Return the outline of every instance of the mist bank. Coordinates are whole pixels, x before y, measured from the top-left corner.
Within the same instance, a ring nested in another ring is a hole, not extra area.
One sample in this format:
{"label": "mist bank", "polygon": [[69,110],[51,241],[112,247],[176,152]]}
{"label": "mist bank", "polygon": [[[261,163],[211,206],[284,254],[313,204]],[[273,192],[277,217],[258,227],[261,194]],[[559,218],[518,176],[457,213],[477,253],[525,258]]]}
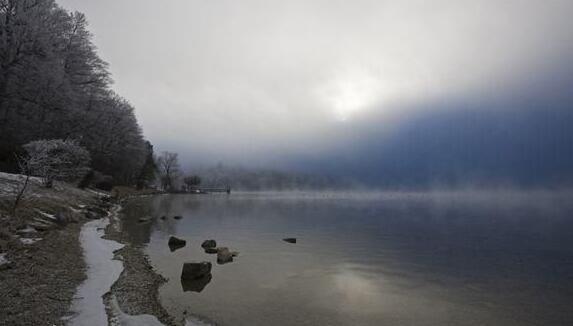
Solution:
{"label": "mist bank", "polygon": [[340,190],[359,187],[359,184],[351,178],[344,178],[318,173],[306,173],[282,169],[260,168],[253,168],[237,166],[225,166],[221,163],[214,166],[206,166],[189,169],[194,174],[200,176],[203,186],[212,187],[223,187],[230,186],[234,190],[256,191],[271,190],[280,191],[303,190]]}

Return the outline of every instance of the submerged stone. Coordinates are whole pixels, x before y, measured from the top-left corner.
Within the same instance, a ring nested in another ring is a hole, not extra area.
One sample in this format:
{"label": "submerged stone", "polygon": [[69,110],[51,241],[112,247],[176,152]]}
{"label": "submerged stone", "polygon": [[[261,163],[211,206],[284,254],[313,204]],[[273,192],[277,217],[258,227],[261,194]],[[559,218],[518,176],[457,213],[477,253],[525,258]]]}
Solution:
{"label": "submerged stone", "polygon": [[297,243],[297,239],[295,238],[284,238],[283,241],[285,241],[285,242],[294,244]]}
{"label": "submerged stone", "polygon": [[174,219],[178,220],[182,219],[182,216],[178,215],[177,215],[173,217]]}

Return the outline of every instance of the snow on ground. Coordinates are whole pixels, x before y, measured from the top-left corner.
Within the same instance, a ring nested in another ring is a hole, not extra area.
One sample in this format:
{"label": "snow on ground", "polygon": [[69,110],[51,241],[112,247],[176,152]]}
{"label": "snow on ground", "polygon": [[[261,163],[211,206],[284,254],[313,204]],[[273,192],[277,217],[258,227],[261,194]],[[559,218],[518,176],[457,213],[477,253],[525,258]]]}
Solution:
{"label": "snow on ground", "polygon": [[9,261],[6,257],[7,254],[6,253],[2,253],[1,255],[0,253],[0,266],[5,264],[9,263]]}
{"label": "snow on ground", "polygon": [[132,316],[124,313],[120,308],[115,297],[113,297],[111,301],[111,308],[113,315],[111,325],[116,326],[164,326],[155,316],[143,314],[143,315]]}
{"label": "snow on ground", "polygon": [[42,238],[21,238],[20,241],[25,245],[30,245],[42,240]]}
{"label": "snow on ground", "polygon": [[99,191],[92,189],[86,189],[86,191],[90,192],[97,195],[101,197],[106,197],[110,195],[104,192]]}
{"label": "snow on ground", "polygon": [[24,235],[36,233],[37,231],[36,229],[28,225],[26,225],[26,227],[22,229],[17,230],[16,233],[20,235]]}
{"label": "snow on ground", "polygon": [[38,209],[35,209],[35,211],[39,213],[41,215],[51,220],[55,221],[57,220],[55,216],[55,215],[44,212]]}
{"label": "snow on ground", "polygon": [[80,240],[84,253],[84,257],[87,267],[87,280],[81,285],[77,289],[71,310],[73,314],[66,323],[71,326],[104,325],[108,325],[106,312],[102,296],[109,291],[112,285],[119,277],[123,269],[123,265],[121,261],[113,260],[115,250],[121,249],[123,245],[111,240],[102,239],[105,227],[109,224],[109,219],[106,218],[85,223],[80,234]]}
{"label": "snow on ground", "polygon": [[[12,195],[20,189],[20,185],[24,183],[26,176],[18,174],[12,174],[8,173],[0,172],[0,187],[0,196],[5,195]],[[30,183],[34,183],[41,184],[41,179],[36,177],[30,177]]]}

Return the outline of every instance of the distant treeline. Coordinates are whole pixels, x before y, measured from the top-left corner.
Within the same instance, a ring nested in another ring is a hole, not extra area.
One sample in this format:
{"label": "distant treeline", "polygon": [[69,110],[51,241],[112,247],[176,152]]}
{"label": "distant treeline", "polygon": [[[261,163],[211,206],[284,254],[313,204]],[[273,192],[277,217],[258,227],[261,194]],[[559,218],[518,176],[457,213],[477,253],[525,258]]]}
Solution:
{"label": "distant treeline", "polygon": [[223,187],[228,185],[237,190],[312,190],[341,189],[353,186],[352,181],[323,175],[292,172],[279,171],[268,169],[250,169],[239,167],[227,167],[220,165],[211,168],[194,169],[193,171],[201,176],[203,186],[214,186]]}
{"label": "distant treeline", "polygon": [[100,58],[92,41],[92,36],[88,30],[86,18],[83,13],[66,11],[52,0],[0,0],[0,170],[14,172],[18,169],[14,154],[23,153],[22,145],[34,140],[45,139],[75,140],[89,151],[91,158],[91,168],[103,174],[113,177],[114,183],[127,184],[134,183],[154,173],[145,166],[146,158],[152,158],[152,146],[144,139],[130,103],[112,91],[110,86],[112,82],[107,63]]}

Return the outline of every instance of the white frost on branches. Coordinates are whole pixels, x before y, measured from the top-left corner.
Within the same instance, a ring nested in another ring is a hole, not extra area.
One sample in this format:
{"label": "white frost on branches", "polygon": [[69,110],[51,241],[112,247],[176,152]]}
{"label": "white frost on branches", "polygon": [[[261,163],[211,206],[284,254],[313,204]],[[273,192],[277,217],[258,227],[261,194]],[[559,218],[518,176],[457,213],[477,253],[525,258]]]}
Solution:
{"label": "white frost on branches", "polygon": [[50,187],[54,180],[72,181],[81,177],[89,170],[90,156],[89,152],[74,140],[67,140],[55,139],[53,140],[37,140],[24,145],[27,155],[24,159],[26,162],[26,166],[30,174],[41,177],[45,186]]}

